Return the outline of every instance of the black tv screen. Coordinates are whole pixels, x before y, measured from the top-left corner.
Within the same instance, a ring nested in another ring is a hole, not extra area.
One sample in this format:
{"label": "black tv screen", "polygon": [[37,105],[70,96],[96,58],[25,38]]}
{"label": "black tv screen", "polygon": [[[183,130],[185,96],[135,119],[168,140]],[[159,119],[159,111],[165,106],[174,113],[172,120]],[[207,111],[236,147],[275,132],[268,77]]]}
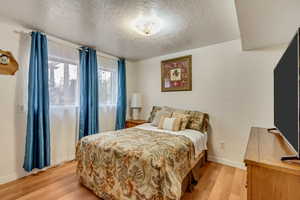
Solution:
{"label": "black tv screen", "polygon": [[299,46],[299,36],[298,31],[274,70],[274,123],[276,127],[281,133],[299,157],[299,62],[299,54],[298,50]]}

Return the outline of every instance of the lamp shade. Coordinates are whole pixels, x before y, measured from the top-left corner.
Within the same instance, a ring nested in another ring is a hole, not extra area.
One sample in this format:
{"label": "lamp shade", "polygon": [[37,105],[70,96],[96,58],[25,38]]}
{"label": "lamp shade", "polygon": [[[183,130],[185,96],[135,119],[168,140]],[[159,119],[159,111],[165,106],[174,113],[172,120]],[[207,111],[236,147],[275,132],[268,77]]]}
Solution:
{"label": "lamp shade", "polygon": [[131,108],[141,108],[142,106],[142,95],[139,93],[135,93],[132,95],[131,104]]}

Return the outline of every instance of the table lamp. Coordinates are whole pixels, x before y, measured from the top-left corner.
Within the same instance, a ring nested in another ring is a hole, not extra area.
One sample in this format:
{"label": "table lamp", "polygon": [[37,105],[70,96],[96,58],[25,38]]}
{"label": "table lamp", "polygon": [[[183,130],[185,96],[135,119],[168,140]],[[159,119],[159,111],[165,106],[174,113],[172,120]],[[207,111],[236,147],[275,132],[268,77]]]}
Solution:
{"label": "table lamp", "polygon": [[140,111],[142,107],[142,95],[139,93],[134,93],[132,96],[131,103],[132,115],[132,119],[135,120],[139,120]]}

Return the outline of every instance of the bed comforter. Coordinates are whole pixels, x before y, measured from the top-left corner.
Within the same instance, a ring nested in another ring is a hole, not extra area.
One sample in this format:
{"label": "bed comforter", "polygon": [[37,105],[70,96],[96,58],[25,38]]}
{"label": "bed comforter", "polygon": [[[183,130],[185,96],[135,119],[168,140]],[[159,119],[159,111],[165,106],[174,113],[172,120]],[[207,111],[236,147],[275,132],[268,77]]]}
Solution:
{"label": "bed comforter", "polygon": [[190,170],[194,161],[194,146],[190,139],[184,136],[170,134],[133,128],[116,131],[106,132],[86,137],[80,140],[77,145],[76,152],[76,158],[78,162],[77,173],[79,175],[81,183],[93,191],[98,196],[106,200],[179,200],[181,197],[181,185],[183,180]]}

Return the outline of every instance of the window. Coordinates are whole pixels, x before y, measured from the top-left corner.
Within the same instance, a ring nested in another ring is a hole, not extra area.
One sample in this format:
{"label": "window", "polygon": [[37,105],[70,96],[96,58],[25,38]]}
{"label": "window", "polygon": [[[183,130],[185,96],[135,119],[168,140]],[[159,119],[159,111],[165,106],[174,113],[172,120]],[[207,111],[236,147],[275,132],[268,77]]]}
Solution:
{"label": "window", "polygon": [[98,72],[99,90],[99,102],[100,106],[107,105],[114,105],[116,104],[117,96],[117,77],[116,70],[112,69],[108,69],[100,67],[99,68]]}
{"label": "window", "polygon": [[59,59],[49,58],[48,64],[49,66],[49,87],[50,105],[59,106],[74,106],[78,105],[78,96],[79,76],[79,72],[77,64],[62,60]]}
{"label": "window", "polygon": [[[78,106],[79,104],[79,68],[78,64],[75,63],[68,60],[55,57],[49,57],[48,66],[49,64],[49,86],[50,106]],[[117,99],[117,65],[113,64],[109,64],[113,67],[105,67],[99,66],[98,70],[99,106],[112,106],[116,105]]]}

